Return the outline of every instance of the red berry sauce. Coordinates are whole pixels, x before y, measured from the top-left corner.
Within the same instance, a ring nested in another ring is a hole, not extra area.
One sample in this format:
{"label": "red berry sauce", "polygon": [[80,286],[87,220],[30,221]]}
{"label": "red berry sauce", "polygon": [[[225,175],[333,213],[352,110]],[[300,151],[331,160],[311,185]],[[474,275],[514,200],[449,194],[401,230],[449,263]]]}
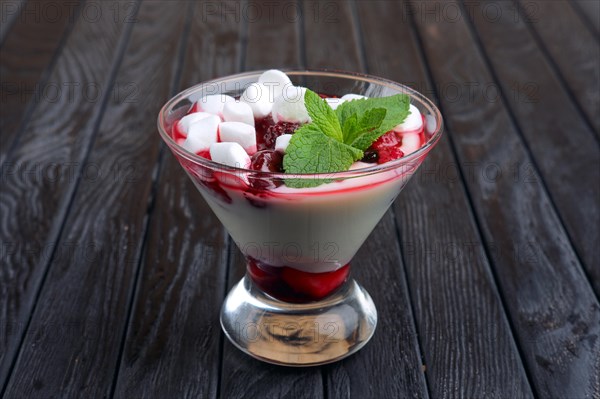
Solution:
{"label": "red berry sauce", "polygon": [[374,142],[368,150],[368,152],[377,154],[376,161],[378,164],[382,164],[403,157],[404,155],[400,148],[401,144],[401,137],[393,131],[389,131]]}
{"label": "red berry sauce", "polygon": [[305,272],[286,266],[280,267],[268,266],[252,258],[248,257],[247,266],[247,272],[257,286],[266,293],[275,298],[286,302],[297,303],[303,303],[320,300],[330,295],[340,288],[347,279],[351,265],[347,264],[335,271],[320,273],[311,273]]}
{"label": "red berry sauce", "polygon": [[270,115],[260,120],[255,120],[256,133],[257,137],[257,147],[259,151],[267,149],[274,150],[275,146],[275,142],[278,137],[284,134],[293,134],[294,132],[300,125],[299,123],[283,122],[275,123]]}

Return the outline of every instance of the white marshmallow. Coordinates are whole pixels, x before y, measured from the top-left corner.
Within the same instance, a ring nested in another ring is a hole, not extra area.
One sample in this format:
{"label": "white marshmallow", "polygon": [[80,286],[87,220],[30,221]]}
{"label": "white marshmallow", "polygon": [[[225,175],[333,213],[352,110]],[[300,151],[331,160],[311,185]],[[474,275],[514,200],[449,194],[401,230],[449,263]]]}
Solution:
{"label": "white marshmallow", "polygon": [[359,99],[363,99],[368,98],[368,97],[361,95],[350,93],[351,94],[347,94],[341,97],[342,100],[346,101],[350,101]]}
{"label": "white marshmallow", "polygon": [[183,134],[181,135],[187,136],[190,125],[207,117],[211,116],[211,114],[204,112],[197,112],[195,113],[189,114],[183,117],[178,123],[179,131]]}
{"label": "white marshmallow", "polygon": [[312,121],[305,106],[304,96],[307,88],[301,87],[290,86],[285,89],[283,94],[275,99],[272,112],[273,119],[276,123],[280,121],[299,123],[304,123]]}
{"label": "white marshmallow", "polygon": [[430,114],[425,116],[426,122],[426,132],[429,133],[434,133],[437,128],[437,123],[436,119],[432,114],[431,116]]}
{"label": "white marshmallow", "polygon": [[326,101],[334,111],[338,106],[342,104],[345,100],[341,98],[325,98]]}
{"label": "white marshmallow", "polygon": [[257,150],[256,132],[254,127],[242,122],[224,122],[219,125],[219,137],[222,142],[235,142],[241,145],[244,150],[250,155],[254,154]]}
{"label": "white marshmallow", "polygon": [[245,123],[251,126],[254,126],[254,117],[253,112],[251,108],[248,104],[241,102],[229,102],[224,105],[223,111],[223,115],[224,121],[229,122],[240,122]]}
{"label": "white marshmallow", "polygon": [[253,113],[255,118],[263,118],[270,114],[271,110],[272,110],[274,98],[271,98],[269,89],[261,83],[253,83],[247,87],[240,98],[240,101],[249,105]]}
{"label": "white marshmallow", "polygon": [[269,91],[269,101],[272,102],[278,97],[283,94],[286,87],[291,87],[293,85],[290,79],[284,72],[274,69],[263,72],[257,82],[267,87]]}
{"label": "white marshmallow", "polygon": [[187,137],[183,145],[184,148],[191,152],[196,153],[200,151],[207,150],[213,143],[217,142],[217,138],[218,126],[221,121],[219,117],[215,115],[211,115],[198,121],[197,121],[189,126]]}
{"label": "white marshmallow", "polygon": [[420,130],[423,124],[423,122],[421,114],[417,107],[411,104],[409,108],[409,113],[405,120],[400,124],[396,126],[393,130],[400,133],[407,132],[412,132]]}
{"label": "white marshmallow", "polygon": [[291,134],[282,134],[282,135],[276,138],[275,146],[275,150],[278,151],[285,153],[285,151],[293,135]]}
{"label": "white marshmallow", "polygon": [[228,166],[240,168],[250,168],[251,160],[249,156],[239,143],[231,142],[222,142],[220,143],[213,143],[210,147],[210,153],[211,159],[215,162],[223,164]]}
{"label": "white marshmallow", "polygon": [[406,133],[402,135],[402,143],[400,148],[404,155],[407,155],[417,150],[421,147],[421,139],[419,133]]}
{"label": "white marshmallow", "polygon": [[234,98],[230,96],[222,94],[218,94],[216,95],[208,95],[201,98],[197,101],[198,110],[212,114],[222,117],[223,110],[225,103],[235,102]]}

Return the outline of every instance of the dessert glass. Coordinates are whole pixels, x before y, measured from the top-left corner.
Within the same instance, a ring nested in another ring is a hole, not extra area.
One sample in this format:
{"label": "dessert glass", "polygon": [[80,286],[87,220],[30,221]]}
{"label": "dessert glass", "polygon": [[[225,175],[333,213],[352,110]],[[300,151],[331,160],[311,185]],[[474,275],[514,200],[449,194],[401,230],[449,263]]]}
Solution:
{"label": "dessert glass", "polygon": [[[223,93],[238,98],[247,86],[257,81],[262,71],[238,74],[202,83],[178,94],[163,107],[158,117],[158,129],[162,137],[247,260],[247,273],[228,294],[222,307],[220,321],[225,334],[234,345],[251,356],[270,363],[291,366],[309,366],[329,363],[353,354],[365,345],[373,335],[377,322],[377,312],[371,297],[348,273],[350,261],[442,134],[442,117],[434,104],[416,91],[395,82],[367,75],[335,71],[285,71],[295,85],[305,86],[318,93],[336,96],[352,93],[373,97],[407,94],[424,117],[424,144],[416,151],[397,160],[353,170],[323,174],[299,175],[265,172],[225,166],[189,152],[177,144],[171,135],[173,124],[186,114],[202,96]],[[288,188],[284,183],[289,178],[325,181],[317,187],[301,189]]]}

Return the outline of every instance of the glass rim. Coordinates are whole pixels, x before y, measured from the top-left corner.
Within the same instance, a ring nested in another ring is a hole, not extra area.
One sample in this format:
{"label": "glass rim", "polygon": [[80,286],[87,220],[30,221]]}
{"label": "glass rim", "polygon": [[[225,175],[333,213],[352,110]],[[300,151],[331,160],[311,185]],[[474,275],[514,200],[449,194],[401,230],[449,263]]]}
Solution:
{"label": "glass rim", "polygon": [[373,164],[373,166],[343,171],[316,173],[293,174],[278,172],[269,172],[230,166],[207,159],[185,149],[174,140],[165,128],[165,120],[167,115],[180,100],[200,91],[208,85],[217,84],[255,76],[258,78],[265,70],[249,71],[204,81],[180,92],[170,99],[160,110],[157,120],[158,130],[163,141],[178,155],[194,163],[223,172],[230,172],[236,174],[251,174],[256,177],[262,177],[274,179],[342,179],[363,176],[393,170],[403,165],[409,164],[413,161],[418,161],[428,153],[439,140],[443,131],[443,121],[441,113],[437,106],[429,99],[417,91],[405,85],[383,78],[367,74],[331,69],[279,69],[291,76],[331,77],[345,79],[353,79],[358,81],[376,84],[408,94],[412,102],[413,98],[430,110],[436,121],[436,126],[435,130],[425,144],[415,151],[398,159],[381,164]]}

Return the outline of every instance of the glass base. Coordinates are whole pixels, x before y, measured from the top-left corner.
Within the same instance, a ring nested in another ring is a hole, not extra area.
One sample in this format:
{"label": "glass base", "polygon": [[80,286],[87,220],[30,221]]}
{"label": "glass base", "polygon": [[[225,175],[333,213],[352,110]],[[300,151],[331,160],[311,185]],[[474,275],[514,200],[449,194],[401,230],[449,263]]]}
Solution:
{"label": "glass base", "polygon": [[254,358],[270,363],[288,366],[312,366],[334,362],[355,353],[367,343],[374,333],[377,322],[377,312],[374,304],[368,293],[351,278],[335,293],[320,301],[303,304],[286,303],[267,296],[246,276],[230,291],[222,307],[220,321],[225,334],[234,345]]}

